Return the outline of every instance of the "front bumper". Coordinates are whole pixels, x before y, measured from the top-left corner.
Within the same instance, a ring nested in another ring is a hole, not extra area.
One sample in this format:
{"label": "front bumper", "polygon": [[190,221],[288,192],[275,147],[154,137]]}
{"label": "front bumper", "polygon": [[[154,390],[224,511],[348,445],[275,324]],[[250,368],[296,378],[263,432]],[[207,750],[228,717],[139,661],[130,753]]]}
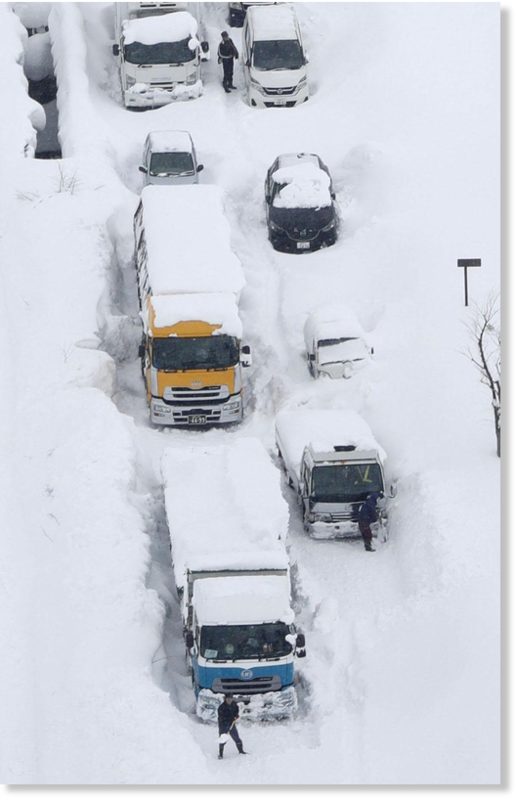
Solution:
{"label": "front bumper", "polygon": [[150,405],[150,422],[156,425],[195,428],[209,427],[215,425],[227,425],[241,422],[243,415],[243,404],[241,395],[233,395],[224,403],[211,405],[207,403],[201,406],[176,405],[164,402],[161,398],[152,397]]}
{"label": "front bumper", "polygon": [[179,83],[174,84],[169,87],[152,87],[147,84],[138,83],[123,92],[125,106],[128,108],[151,108],[163,106],[176,101],[194,99],[199,97],[202,93],[203,85],[201,79],[190,85]]}
{"label": "front bumper", "polygon": [[[361,534],[357,523],[350,520],[337,520],[330,522],[317,521],[305,523],[308,532],[311,537],[315,539],[327,540],[334,539],[354,539],[361,538]],[[386,524],[382,522],[378,522],[371,525],[371,530],[374,538],[378,538],[385,542],[387,536],[387,531]]]}
{"label": "front bumper", "polygon": [[[239,703],[240,718],[252,721],[271,721],[277,719],[283,719],[291,717],[297,709],[297,696],[294,686],[289,686],[281,690],[259,694],[234,694],[234,700]],[[215,693],[208,689],[201,689],[197,697],[196,712],[201,719],[211,722],[217,722],[217,710],[224,698],[223,694]]]}
{"label": "front bumper", "polygon": [[274,249],[282,252],[295,253],[304,253],[313,252],[322,248],[335,244],[337,236],[336,227],[328,231],[320,231],[316,236],[311,239],[303,240],[297,240],[290,238],[286,232],[282,231],[274,231],[269,228],[269,238]]}
{"label": "front bumper", "polygon": [[277,107],[293,107],[302,103],[308,100],[309,94],[308,85],[305,83],[293,92],[288,94],[270,94],[262,92],[252,84],[249,85],[248,96],[249,104],[254,107],[262,108]]}

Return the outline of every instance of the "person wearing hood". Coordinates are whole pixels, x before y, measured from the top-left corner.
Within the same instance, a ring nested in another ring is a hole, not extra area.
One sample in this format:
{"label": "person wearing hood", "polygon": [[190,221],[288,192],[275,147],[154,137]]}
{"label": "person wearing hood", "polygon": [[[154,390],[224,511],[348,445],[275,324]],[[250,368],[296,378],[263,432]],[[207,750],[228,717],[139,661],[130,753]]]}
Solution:
{"label": "person wearing hood", "polygon": [[380,493],[376,492],[369,495],[359,508],[358,515],[358,526],[363,539],[364,545],[366,551],[374,551],[372,544],[372,537],[371,524],[378,520],[378,514],[377,503]]}

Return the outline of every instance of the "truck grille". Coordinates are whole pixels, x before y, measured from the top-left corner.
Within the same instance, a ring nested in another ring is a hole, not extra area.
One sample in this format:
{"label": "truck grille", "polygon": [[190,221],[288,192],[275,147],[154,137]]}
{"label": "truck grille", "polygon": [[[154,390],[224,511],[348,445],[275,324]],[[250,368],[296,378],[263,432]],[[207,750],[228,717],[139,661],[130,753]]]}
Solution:
{"label": "truck grille", "polygon": [[184,411],[174,410],[173,415],[174,422],[185,424],[189,424],[189,417],[194,416],[201,416],[206,418],[206,424],[220,421],[221,413],[220,409],[204,408],[200,406],[197,406],[193,408],[185,409]]}
{"label": "truck grille", "polygon": [[193,389],[189,387],[168,387],[164,393],[164,401],[169,404],[180,405],[191,405],[201,403],[222,403],[226,401],[229,396],[229,390],[227,385],[209,386],[198,389]]}
{"label": "truck grille", "polygon": [[243,680],[231,678],[218,678],[214,680],[212,688],[213,692],[217,693],[248,694],[254,694],[272,691],[278,691],[281,687],[281,680],[279,676],[261,676],[250,680]]}

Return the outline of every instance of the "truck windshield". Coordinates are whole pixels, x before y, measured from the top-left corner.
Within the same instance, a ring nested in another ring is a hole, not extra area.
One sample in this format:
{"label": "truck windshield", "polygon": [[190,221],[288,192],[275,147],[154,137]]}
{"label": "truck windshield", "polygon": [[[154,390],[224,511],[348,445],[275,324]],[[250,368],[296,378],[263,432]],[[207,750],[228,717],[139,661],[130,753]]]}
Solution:
{"label": "truck windshield", "polygon": [[256,70],[299,70],[304,64],[303,52],[299,41],[295,40],[272,40],[270,41],[256,41],[253,48],[253,65]]}
{"label": "truck windshield", "polygon": [[223,369],[236,365],[239,360],[239,354],[238,339],[225,335],[216,335],[209,337],[190,337],[186,338],[172,337],[164,339],[154,339],[152,353],[152,363],[155,368],[169,371],[203,369]]}
{"label": "truck windshield", "polygon": [[201,631],[200,646],[201,655],[207,659],[226,660],[263,659],[278,658],[287,655],[292,652],[292,645],[284,638],[290,632],[288,625],[282,622],[255,625],[203,626]]}
{"label": "truck windshield", "polygon": [[190,39],[187,38],[177,42],[164,42],[146,45],[136,41],[124,46],[124,57],[126,61],[133,64],[142,65],[170,64],[177,65],[194,60],[196,56],[195,50],[191,50],[188,45]]}
{"label": "truck windshield", "polygon": [[164,152],[162,153],[152,153],[150,161],[149,174],[154,176],[161,175],[171,175],[193,174],[194,170],[192,155],[187,152]]}
{"label": "truck windshield", "polygon": [[365,464],[345,464],[322,466],[316,466],[312,473],[312,490],[315,502],[351,502],[365,499],[369,493],[383,491],[383,480],[380,465],[373,463]]}

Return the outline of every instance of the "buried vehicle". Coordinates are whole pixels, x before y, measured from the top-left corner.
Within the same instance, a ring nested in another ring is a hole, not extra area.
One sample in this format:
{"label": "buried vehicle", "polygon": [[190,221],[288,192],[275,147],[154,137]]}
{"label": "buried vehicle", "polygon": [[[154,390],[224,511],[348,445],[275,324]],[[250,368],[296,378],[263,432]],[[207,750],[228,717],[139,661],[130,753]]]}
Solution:
{"label": "buried vehicle", "polygon": [[[162,472],[165,489],[165,502],[176,586],[180,600],[186,649],[196,700],[196,713],[202,719],[214,722],[225,693],[231,693],[239,703],[242,718],[268,720],[290,717],[297,708],[294,665],[296,657],[305,656],[304,635],[296,632],[290,594],[289,562],[284,542],[288,526],[288,507],[281,494],[278,472],[259,440],[246,437],[228,445],[166,449],[162,461]],[[267,497],[267,516],[263,514],[263,499]]]}
{"label": "buried vehicle", "polygon": [[367,341],[366,335],[355,315],[348,309],[343,306],[327,306],[316,311],[309,315],[304,326],[304,336],[309,372],[316,378],[323,373],[331,378],[351,378],[355,371],[368,364],[374,351]]}
{"label": "buried vehicle", "polygon": [[[371,493],[385,494],[384,451],[376,441],[367,423],[356,412],[333,409],[312,409],[286,408],[278,414],[276,420],[276,441],[278,450],[289,484],[296,492],[302,511],[304,528],[315,539],[354,538],[360,536],[358,525],[358,510]],[[383,498],[378,504],[379,520],[371,525],[373,534],[385,541],[388,535],[387,501]],[[388,492],[390,498],[396,496],[396,483],[391,483]]]}
{"label": "buried vehicle", "polygon": [[335,202],[335,194],[328,169],[317,154],[306,153],[287,153],[277,157],[267,172],[265,183],[265,200],[269,240],[276,250],[298,253],[310,252],[335,243],[338,229],[338,217]]}
{"label": "buried vehicle", "polygon": [[138,169],[146,176],[145,185],[153,184],[176,185],[199,183],[199,173],[204,169],[203,165],[198,163],[195,148],[190,134],[185,131],[152,131],[147,135],[144,147],[143,163]]}

